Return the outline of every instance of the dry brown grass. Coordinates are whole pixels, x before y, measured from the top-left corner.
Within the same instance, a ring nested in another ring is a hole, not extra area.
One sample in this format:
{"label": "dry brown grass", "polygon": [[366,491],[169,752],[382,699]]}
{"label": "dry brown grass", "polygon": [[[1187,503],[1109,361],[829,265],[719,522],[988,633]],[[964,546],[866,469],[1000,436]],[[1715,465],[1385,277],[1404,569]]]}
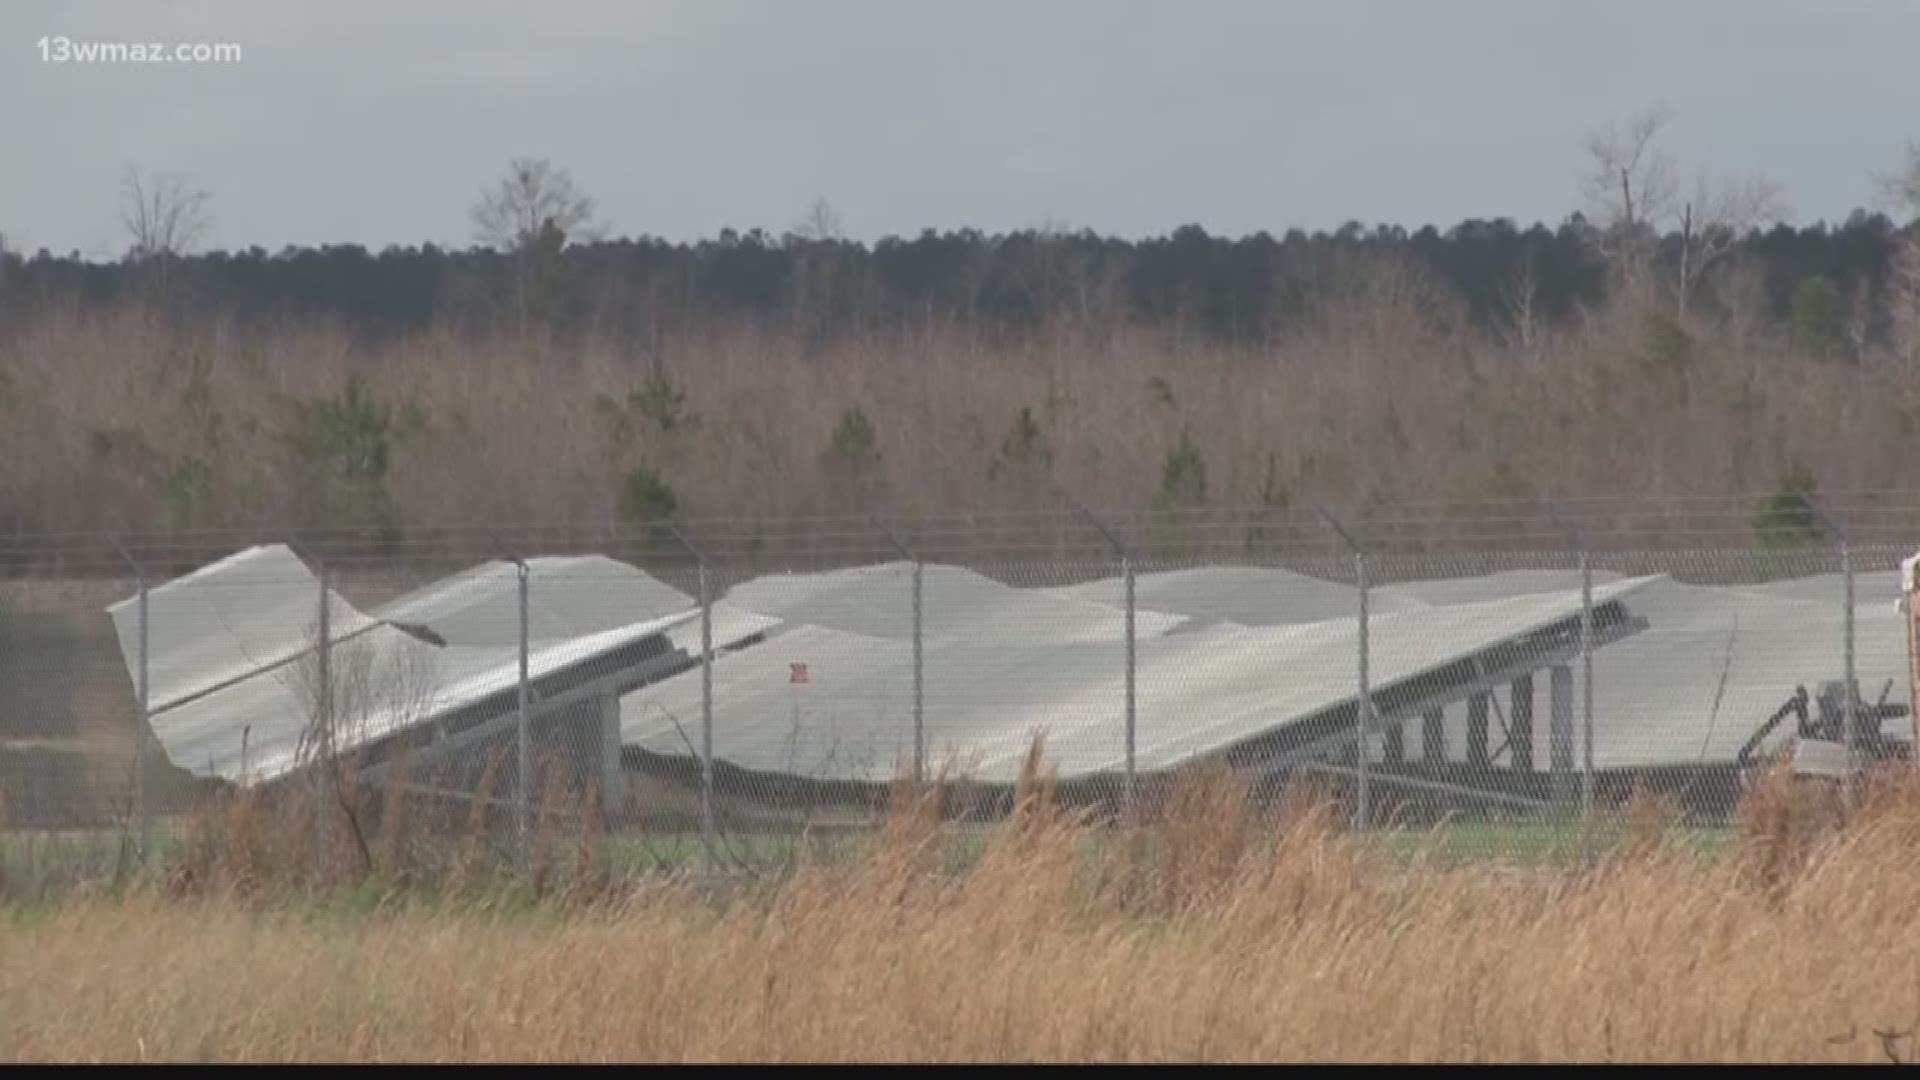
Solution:
{"label": "dry brown grass", "polygon": [[[1200,777],[1171,793],[1137,845],[1089,844],[1091,828],[1054,809],[1035,767],[1017,813],[963,873],[899,853],[928,842],[925,803],[903,798],[888,846],[857,865],[812,866],[720,901],[691,881],[665,880],[530,909],[391,896],[373,911],[251,901],[227,891],[174,900],[146,890],[121,899],[79,899],[0,923],[0,1055],[14,1059],[1063,1060],[1369,1059],[1386,1060],[1882,1060],[1913,1056],[1920,1011],[1920,866],[1907,856],[1920,837],[1920,788],[1910,776],[1875,780],[1851,820],[1788,821],[1812,789],[1777,776],[1762,787],[1736,852],[1714,860],[1648,842],[1582,870],[1522,874],[1391,861],[1347,838],[1324,802],[1296,800],[1263,817],[1225,777]],[[1662,811],[1643,804],[1636,828],[1653,836]]]}

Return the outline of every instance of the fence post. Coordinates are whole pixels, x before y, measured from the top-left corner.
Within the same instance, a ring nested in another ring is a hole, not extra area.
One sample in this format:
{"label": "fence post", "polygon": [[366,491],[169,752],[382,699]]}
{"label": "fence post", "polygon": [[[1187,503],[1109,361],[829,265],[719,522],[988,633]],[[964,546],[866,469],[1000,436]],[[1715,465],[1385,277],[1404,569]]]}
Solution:
{"label": "fence post", "polygon": [[1844,676],[1846,687],[1844,698],[1845,737],[1847,745],[1847,805],[1850,810],[1857,804],[1859,777],[1862,765],[1859,753],[1859,719],[1857,705],[1855,603],[1855,582],[1848,539],[1843,532],[1839,544],[1844,590]]}
{"label": "fence post", "polygon": [[1134,822],[1137,788],[1137,650],[1134,564],[1128,549],[1115,533],[1083,506],[1072,502],[1074,508],[1104,540],[1120,561],[1125,593],[1124,624],[1125,649],[1124,704],[1124,767],[1122,801],[1122,812],[1128,822]]}
{"label": "fence post", "polygon": [[1593,810],[1595,787],[1593,748],[1594,733],[1593,724],[1594,677],[1593,672],[1593,628],[1592,579],[1589,553],[1582,531],[1574,524],[1558,515],[1550,504],[1540,499],[1539,508],[1562,532],[1569,546],[1577,555],[1581,586],[1581,615],[1579,633],[1579,652],[1582,668],[1582,699],[1581,703],[1582,739],[1580,805],[1582,820],[1590,820]]}
{"label": "fence post", "polygon": [[1592,580],[1589,554],[1583,541],[1579,550],[1579,566],[1582,584],[1582,608],[1580,649],[1582,665],[1582,737],[1583,743],[1581,804],[1583,821],[1592,817],[1595,795],[1593,625]]}
{"label": "fence post", "polygon": [[701,551],[690,542],[679,528],[669,523],[667,527],[671,534],[696,560],[698,571],[698,588],[701,611],[702,643],[701,651],[702,677],[701,811],[703,844],[707,870],[711,873],[716,867],[717,857],[714,803],[712,660],[712,594],[707,561]]}
{"label": "fence post", "polygon": [[149,610],[149,586],[144,570],[123,545],[116,543],[122,557],[135,571],[138,594],[138,633],[137,689],[138,719],[134,736],[133,813],[137,829],[136,858],[143,863],[150,857],[153,840],[153,813],[148,791],[150,711]]}
{"label": "fence post", "polygon": [[919,798],[924,783],[925,769],[924,707],[923,562],[884,521],[874,517],[873,522],[897,553],[912,563],[911,597],[912,615],[912,667],[913,681],[911,777],[915,797]]}
{"label": "fence post", "polygon": [[331,815],[334,805],[335,764],[334,760],[335,710],[331,647],[332,642],[330,569],[325,561],[309,551],[308,556],[314,562],[318,584],[318,642],[316,648],[317,674],[317,714],[318,736],[315,742],[314,782],[315,798],[314,838],[316,867],[323,865],[329,839]]}
{"label": "fence post", "polygon": [[1125,624],[1124,628],[1126,655],[1125,672],[1125,781],[1123,805],[1130,819],[1134,812],[1136,803],[1137,735],[1137,675],[1136,582],[1134,565],[1130,556],[1122,552],[1122,566],[1125,589]]}
{"label": "fence post", "polygon": [[1373,702],[1371,697],[1369,660],[1370,638],[1369,616],[1370,590],[1366,552],[1362,543],[1330,512],[1323,507],[1315,507],[1354,555],[1358,596],[1358,696],[1356,704],[1355,737],[1357,788],[1353,825],[1355,829],[1364,829],[1369,819],[1370,797],[1366,738],[1374,720]]}
{"label": "fence post", "polygon": [[1861,765],[1858,746],[1860,735],[1857,704],[1855,614],[1855,587],[1849,539],[1846,530],[1811,494],[1804,494],[1803,500],[1821,522],[1837,539],[1843,588],[1843,689],[1842,693],[1843,727],[1842,735],[1846,761],[1843,788],[1843,803],[1849,812],[1857,806],[1858,782]]}
{"label": "fence post", "polygon": [[519,854],[524,869],[531,867],[531,848],[529,796],[530,781],[529,710],[530,686],[530,570],[524,558],[513,554],[512,559],[517,568],[518,644],[518,674],[517,679],[515,819]]}

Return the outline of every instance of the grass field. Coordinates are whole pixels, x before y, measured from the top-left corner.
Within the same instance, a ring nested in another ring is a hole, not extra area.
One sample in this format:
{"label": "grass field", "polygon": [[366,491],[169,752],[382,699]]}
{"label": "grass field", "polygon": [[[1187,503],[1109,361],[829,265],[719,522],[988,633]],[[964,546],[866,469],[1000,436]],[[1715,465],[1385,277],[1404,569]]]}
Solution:
{"label": "grass field", "polygon": [[[1514,818],[1488,821],[1452,821],[1428,828],[1383,828],[1363,834],[1360,845],[1404,859],[1417,857],[1433,865],[1571,865],[1607,853],[1626,839],[1619,820],[1605,818],[1584,829],[1580,823]],[[15,897],[51,895],[78,881],[97,880],[133,858],[134,837],[119,830],[21,830],[0,830],[0,880],[13,883]],[[810,863],[855,861],[876,855],[887,841],[878,829],[842,828],[823,834],[730,830],[719,832],[714,863],[723,868],[761,870]],[[598,857],[615,876],[668,873],[706,867],[706,844],[698,832],[615,833],[600,840]],[[947,824],[941,834],[949,866],[966,867],[984,856],[994,834],[991,825]],[[1714,857],[1730,852],[1738,836],[1731,828],[1675,825],[1665,831],[1668,844]],[[179,855],[189,825],[180,818],[156,822],[153,858],[163,863]],[[1090,829],[1083,844],[1092,855],[1116,843],[1111,832]]]}
{"label": "grass field", "polygon": [[160,854],[151,872],[120,888],[92,887],[0,906],[0,1057],[15,1060],[1906,1060],[1920,1022],[1920,937],[1909,929],[1920,894],[1920,868],[1903,855],[1920,842],[1920,781],[1878,782],[1844,822],[1824,790],[1774,781],[1751,794],[1734,830],[1677,830],[1656,805],[1637,806],[1580,850],[1578,830],[1515,822],[1353,836],[1328,805],[1298,800],[1271,818],[1253,814],[1243,790],[1217,776],[1187,783],[1134,835],[1075,824],[1032,788],[1011,820],[958,833],[906,805],[856,850],[767,849],[774,872],[706,878],[691,839],[674,840],[656,874],[620,873],[619,859],[450,889],[397,864],[327,876],[287,876],[258,843],[210,852],[205,831]]}

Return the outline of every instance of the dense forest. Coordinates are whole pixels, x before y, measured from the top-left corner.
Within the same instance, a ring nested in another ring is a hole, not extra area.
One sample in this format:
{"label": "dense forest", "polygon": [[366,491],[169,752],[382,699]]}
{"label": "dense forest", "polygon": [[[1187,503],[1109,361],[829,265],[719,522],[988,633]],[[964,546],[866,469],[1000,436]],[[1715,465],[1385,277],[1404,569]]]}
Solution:
{"label": "dense forest", "polygon": [[[488,248],[392,247],[375,253],[357,245],[214,252],[169,258],[166,300],[176,311],[232,317],[245,324],[324,317],[372,335],[398,334],[448,322],[470,326],[525,319],[558,329],[642,335],[739,318],[828,336],[936,322],[963,322],[998,331],[1030,330],[1052,316],[1172,327],[1230,342],[1259,342],[1310,321],[1353,266],[1398,259],[1426,274],[1481,330],[1510,331],[1526,303],[1535,319],[1560,321],[1605,303],[1612,283],[1589,222],[1577,213],[1556,227],[1470,219],[1447,228],[1348,224],[1336,231],[1222,238],[1190,225],[1163,237],[1127,241],[1084,232],[933,232],[866,243],[755,228],[687,245],[646,238],[597,240],[514,254]],[[1839,224],[1778,225],[1741,236],[1721,260],[1757,278],[1769,317],[1790,320],[1795,303],[1867,311],[1858,344],[1885,344],[1894,330],[1885,303],[1894,254],[1914,228],[1861,209]],[[150,294],[158,274],[150,261],[93,262],[43,251],[0,255],[0,298],[7,318],[18,320],[49,304],[105,305]],[[1654,266],[1675,271],[1685,240],[1677,231],[1656,239]]]}

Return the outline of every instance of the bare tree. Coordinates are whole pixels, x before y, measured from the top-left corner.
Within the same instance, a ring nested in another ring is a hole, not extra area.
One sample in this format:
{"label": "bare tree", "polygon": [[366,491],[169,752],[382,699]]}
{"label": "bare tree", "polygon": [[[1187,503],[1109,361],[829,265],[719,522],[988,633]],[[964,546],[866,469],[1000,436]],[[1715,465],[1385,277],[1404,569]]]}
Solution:
{"label": "bare tree", "polygon": [[1871,287],[1857,280],[1850,288],[1848,294],[1848,313],[1844,328],[1845,337],[1851,358],[1857,361],[1863,360],[1867,355],[1873,310]]}
{"label": "bare tree", "polygon": [[1535,308],[1538,295],[1538,284],[1534,253],[1529,247],[1520,265],[1509,277],[1501,289],[1501,297],[1509,317],[1510,329],[1502,329],[1511,347],[1531,352],[1537,341],[1537,319]]}
{"label": "bare tree", "polygon": [[1784,214],[1780,186],[1761,175],[1739,181],[1714,183],[1704,171],[1696,182],[1695,196],[1682,206],[1680,225],[1680,262],[1676,283],[1677,313],[1682,324],[1686,323],[1690,296],[1706,271],[1730,251],[1746,233],[1770,221],[1778,220]]}
{"label": "bare tree", "polygon": [[823,342],[832,324],[836,296],[850,285],[846,280],[837,243],[844,238],[844,225],[840,213],[824,198],[816,198],[787,235],[786,244],[797,254],[790,300],[794,325],[809,349]]}
{"label": "bare tree", "polygon": [[1071,299],[1083,331],[1109,332],[1113,326],[1121,281],[1120,267],[1117,260],[1097,260],[1094,249],[1097,241],[1065,245],[1060,267],[1065,290]]}
{"label": "bare tree", "polygon": [[1894,252],[1888,289],[1889,310],[1896,348],[1902,357],[1910,362],[1920,362],[1920,236],[1908,236]]}
{"label": "bare tree", "polygon": [[1071,227],[1066,221],[1048,216],[1027,233],[1026,257],[1015,270],[1031,306],[1037,317],[1044,320],[1059,310],[1069,286],[1064,273],[1064,256],[1072,241]]}
{"label": "bare tree", "polygon": [[1658,224],[1672,210],[1677,190],[1675,165],[1671,156],[1654,144],[1673,114],[1665,105],[1656,105],[1632,115],[1623,126],[1611,121],[1606,128],[1589,132],[1585,145],[1591,163],[1582,183],[1596,228],[1592,238],[1601,254],[1629,288],[1643,284],[1657,239]]}
{"label": "bare tree", "polygon": [[1684,325],[1692,295],[1705,275],[1747,232],[1784,214],[1779,186],[1761,175],[1732,181],[1717,180],[1703,171],[1697,176],[1691,198],[1680,196],[1676,161],[1656,143],[1673,115],[1663,104],[1636,113],[1625,122],[1589,133],[1585,145],[1591,162],[1582,183],[1596,224],[1594,243],[1628,289],[1639,290],[1651,282],[1654,257],[1663,233],[1676,230],[1680,240],[1679,263],[1673,282],[1677,315]]}
{"label": "bare tree", "polygon": [[1336,253],[1329,268],[1333,285],[1316,305],[1318,318],[1330,329],[1382,343],[1406,342],[1418,333],[1446,334],[1465,320],[1464,300],[1440,280],[1430,266],[1400,251],[1361,251]]}
{"label": "bare tree", "polygon": [[579,189],[569,172],[542,158],[519,157],[511,160],[504,176],[492,187],[484,191],[470,211],[478,240],[505,252],[521,252],[533,245],[551,226],[564,240],[595,235],[595,201]]}
{"label": "bare tree", "polygon": [[1906,214],[1911,218],[1920,218],[1920,141],[1910,141],[1906,147],[1906,158],[1902,168],[1893,173],[1885,175],[1880,180],[1884,198],[1898,212]]}
{"label": "bare tree", "polygon": [[793,230],[793,235],[802,240],[819,242],[841,240],[845,235],[843,219],[837,210],[825,198],[816,198]]}
{"label": "bare tree", "polygon": [[1881,177],[1883,197],[1892,210],[1909,226],[1908,233],[1895,250],[1888,287],[1888,304],[1896,348],[1902,357],[1910,362],[1920,362],[1920,228],[1913,224],[1920,216],[1920,142],[1908,142],[1902,169]]}
{"label": "bare tree", "polygon": [[478,240],[513,256],[515,304],[523,330],[533,309],[542,308],[557,274],[560,251],[571,239],[597,237],[601,227],[594,221],[595,201],[579,189],[569,172],[542,158],[519,157],[511,161],[504,176],[494,186],[484,191],[470,211]]}
{"label": "bare tree", "polygon": [[137,167],[128,164],[123,173],[119,217],[131,243],[130,257],[136,261],[171,258],[187,254],[203,240],[210,227],[210,193],[182,175],[170,173],[143,175]]}
{"label": "bare tree", "polygon": [[1749,344],[1768,325],[1770,305],[1763,266],[1745,253],[1737,251],[1724,263],[1719,291],[1725,315],[1725,329],[1732,356],[1751,364],[1752,354]]}

